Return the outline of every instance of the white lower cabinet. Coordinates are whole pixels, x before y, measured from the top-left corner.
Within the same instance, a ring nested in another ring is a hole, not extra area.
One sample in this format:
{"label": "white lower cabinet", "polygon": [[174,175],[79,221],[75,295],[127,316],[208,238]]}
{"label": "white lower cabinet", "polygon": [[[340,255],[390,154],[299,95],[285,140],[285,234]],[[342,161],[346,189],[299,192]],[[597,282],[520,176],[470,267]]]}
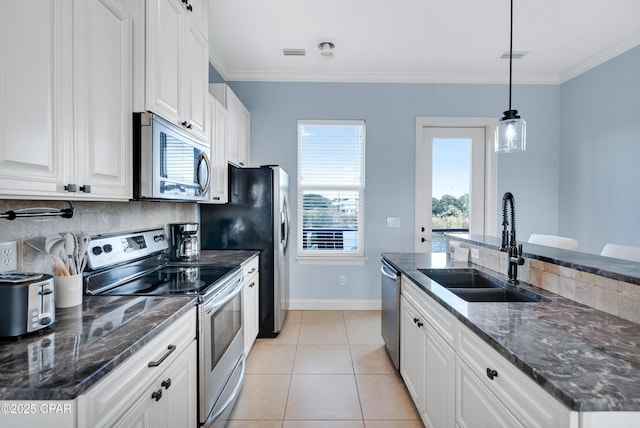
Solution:
{"label": "white lower cabinet", "polygon": [[491,393],[477,378],[462,360],[458,359],[456,367],[456,420],[459,427],[464,428],[484,427],[491,428],[515,428],[523,426]]}
{"label": "white lower cabinet", "polygon": [[455,385],[452,381],[455,377],[455,354],[453,350],[436,332],[431,326],[427,324],[425,383],[425,411],[423,419],[427,427],[451,427],[454,423],[455,407],[454,403]]}
{"label": "white lower cabinet", "polygon": [[197,367],[196,312],[195,308],[171,325],[167,329],[138,351],[107,376],[78,398],[78,428],[111,427],[193,427],[197,426]]}
{"label": "white lower cabinet", "polygon": [[196,410],[194,404],[194,392],[196,388],[197,371],[196,356],[196,344],[194,340],[184,353],[170,366],[165,370],[160,378],[153,382],[124,415],[112,426],[121,428],[140,427],[195,427]]}
{"label": "white lower cabinet", "polygon": [[423,324],[417,310],[406,298],[401,297],[401,321],[400,326],[401,332],[400,371],[406,386],[419,412],[422,416],[425,410],[423,405],[424,401],[425,367],[425,361],[426,329],[422,328]]}
{"label": "white lower cabinet", "polygon": [[259,257],[256,256],[243,265],[243,272],[245,282],[243,292],[244,309],[243,312],[243,323],[245,339],[244,342],[244,352],[247,357],[259,331]]}
{"label": "white lower cabinet", "polygon": [[402,376],[426,427],[442,428],[449,427],[469,428],[524,427],[574,428],[581,426],[577,413],[564,406],[444,309],[409,279],[402,276],[400,358]]}
{"label": "white lower cabinet", "polygon": [[409,295],[402,295],[401,300],[401,332],[400,371],[409,392],[426,427],[452,427],[454,422],[455,353],[426,320],[426,316],[418,302]]}

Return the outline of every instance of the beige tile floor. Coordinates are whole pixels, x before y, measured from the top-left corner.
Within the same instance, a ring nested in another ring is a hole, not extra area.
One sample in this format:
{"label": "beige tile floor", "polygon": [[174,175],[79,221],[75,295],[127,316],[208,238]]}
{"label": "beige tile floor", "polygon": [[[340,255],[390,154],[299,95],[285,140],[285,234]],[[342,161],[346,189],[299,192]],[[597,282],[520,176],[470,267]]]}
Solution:
{"label": "beige tile floor", "polygon": [[380,333],[380,311],[289,311],[282,333],[276,339],[258,339],[251,350],[247,362],[244,386],[231,416],[228,428],[422,428],[421,423],[402,380],[395,372],[385,350]]}

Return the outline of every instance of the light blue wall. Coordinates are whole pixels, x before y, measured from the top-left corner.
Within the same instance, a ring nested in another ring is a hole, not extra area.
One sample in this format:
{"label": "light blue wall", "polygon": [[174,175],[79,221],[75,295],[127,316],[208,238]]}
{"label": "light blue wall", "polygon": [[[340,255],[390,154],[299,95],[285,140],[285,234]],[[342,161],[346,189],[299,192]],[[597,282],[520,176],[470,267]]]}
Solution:
{"label": "light blue wall", "polygon": [[561,85],[561,115],[562,119],[560,153],[562,167],[560,171],[560,217],[559,229],[561,234],[578,239],[582,251],[599,253],[607,242],[640,247],[640,47],[637,47]]}
{"label": "light blue wall", "polygon": [[[364,119],[366,123],[365,249],[367,260],[365,266],[322,266],[298,265],[293,251],[291,262],[291,299],[379,299],[379,257],[383,251],[413,251],[415,119],[419,116],[497,117],[507,108],[507,89],[505,85],[329,83],[228,82],[251,113],[251,161],[253,165],[280,164],[290,173],[292,202],[297,198],[297,119]],[[514,87],[514,105],[528,121],[528,150],[521,154],[499,155],[499,195],[508,190],[515,194],[519,237],[525,240],[531,232],[558,233],[558,120],[560,87],[536,85]],[[386,228],[386,217],[400,217],[401,228]],[[293,228],[292,239],[295,244],[296,207],[292,206]],[[346,275],[347,286],[338,286],[338,275]]]}

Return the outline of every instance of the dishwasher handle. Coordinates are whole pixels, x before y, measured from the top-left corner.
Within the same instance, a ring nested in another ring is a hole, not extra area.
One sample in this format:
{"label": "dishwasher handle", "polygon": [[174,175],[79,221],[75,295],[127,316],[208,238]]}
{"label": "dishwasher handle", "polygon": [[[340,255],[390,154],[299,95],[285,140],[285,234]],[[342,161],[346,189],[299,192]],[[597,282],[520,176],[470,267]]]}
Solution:
{"label": "dishwasher handle", "polygon": [[380,269],[382,274],[386,276],[395,281],[397,280],[398,272],[387,263],[383,260],[382,259],[381,269]]}

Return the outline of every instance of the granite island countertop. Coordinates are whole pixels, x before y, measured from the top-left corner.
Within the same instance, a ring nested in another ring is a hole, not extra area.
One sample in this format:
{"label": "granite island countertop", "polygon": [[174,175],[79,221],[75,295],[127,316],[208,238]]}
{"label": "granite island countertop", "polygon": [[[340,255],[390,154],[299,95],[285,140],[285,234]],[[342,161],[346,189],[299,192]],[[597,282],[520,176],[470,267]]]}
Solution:
{"label": "granite island countertop", "polygon": [[[37,332],[18,338],[0,338],[0,400],[72,400],[92,386],[197,304],[197,296],[144,297],[140,296],[85,296],[82,305],[70,308],[56,309],[56,320],[53,325]],[[257,255],[258,251],[230,250],[207,250],[201,252],[200,261],[178,264],[191,265],[212,265],[224,267],[236,267]],[[194,338],[196,333],[194,324]]]}
{"label": "granite island countertop", "polygon": [[583,305],[546,291],[523,284],[521,286],[551,299],[549,302],[469,303],[462,300],[417,270],[424,268],[465,268],[472,267],[506,281],[506,276],[466,262],[453,262],[443,253],[394,253],[388,252],[381,255],[425,291],[460,321],[537,383],[546,391],[574,411],[640,411],[640,326],[636,324]]}

